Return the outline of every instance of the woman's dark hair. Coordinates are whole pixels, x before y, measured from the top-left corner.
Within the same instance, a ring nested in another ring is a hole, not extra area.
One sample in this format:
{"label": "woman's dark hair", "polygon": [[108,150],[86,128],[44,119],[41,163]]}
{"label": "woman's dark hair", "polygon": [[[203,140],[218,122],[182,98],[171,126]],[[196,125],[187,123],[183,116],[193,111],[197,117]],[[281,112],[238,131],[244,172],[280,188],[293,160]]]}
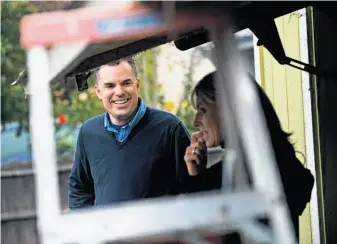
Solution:
{"label": "woman's dark hair", "polygon": [[[310,172],[304,168],[301,162],[296,157],[294,148],[289,139],[289,134],[283,131],[277,115],[271,102],[263,90],[258,84],[253,77],[249,74],[249,78],[256,88],[259,96],[269,132],[273,149],[275,154],[276,161],[279,169],[287,201],[290,208],[295,229],[298,231],[298,217],[303,211],[306,205],[306,203],[310,201],[312,187],[314,179]],[[191,97],[192,106],[197,107],[197,98],[205,98],[210,101],[215,102],[216,91],[215,86],[215,77],[217,70],[207,75],[197,84],[192,92]],[[302,191],[307,186],[311,185],[310,191]]]}
{"label": "woman's dark hair", "polygon": [[211,72],[213,73],[210,73],[201,79],[197,84],[192,91],[191,96],[191,103],[192,105],[196,110],[197,106],[197,98],[199,97],[203,97],[210,101],[215,102],[215,97],[216,97],[214,80],[215,72]]}

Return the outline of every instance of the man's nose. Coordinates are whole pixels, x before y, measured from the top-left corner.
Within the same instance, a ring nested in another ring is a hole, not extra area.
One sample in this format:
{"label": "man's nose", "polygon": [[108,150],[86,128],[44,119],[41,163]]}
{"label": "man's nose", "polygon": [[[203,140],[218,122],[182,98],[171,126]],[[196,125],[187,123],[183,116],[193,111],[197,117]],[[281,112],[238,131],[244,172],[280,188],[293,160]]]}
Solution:
{"label": "man's nose", "polygon": [[115,93],[115,95],[120,96],[124,95],[125,91],[124,90],[121,86],[116,86]]}

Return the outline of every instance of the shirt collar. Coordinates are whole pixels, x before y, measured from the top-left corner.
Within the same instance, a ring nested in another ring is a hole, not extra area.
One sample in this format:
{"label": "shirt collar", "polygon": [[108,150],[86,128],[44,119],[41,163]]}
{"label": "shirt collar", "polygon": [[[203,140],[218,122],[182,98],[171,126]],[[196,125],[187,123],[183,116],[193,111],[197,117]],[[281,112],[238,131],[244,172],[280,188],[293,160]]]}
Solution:
{"label": "shirt collar", "polygon": [[118,132],[119,129],[124,128],[130,127],[130,129],[134,128],[142,118],[144,115],[146,111],[147,107],[146,105],[140,97],[139,100],[138,104],[139,104],[137,111],[133,116],[131,120],[126,124],[121,126],[115,125],[111,122],[108,112],[105,113],[104,126],[108,131],[114,132]]}
{"label": "shirt collar", "polygon": [[224,159],[225,153],[225,149],[224,149],[220,146],[216,147],[210,148],[207,149],[207,163],[206,168],[210,168],[210,167],[223,161]]}

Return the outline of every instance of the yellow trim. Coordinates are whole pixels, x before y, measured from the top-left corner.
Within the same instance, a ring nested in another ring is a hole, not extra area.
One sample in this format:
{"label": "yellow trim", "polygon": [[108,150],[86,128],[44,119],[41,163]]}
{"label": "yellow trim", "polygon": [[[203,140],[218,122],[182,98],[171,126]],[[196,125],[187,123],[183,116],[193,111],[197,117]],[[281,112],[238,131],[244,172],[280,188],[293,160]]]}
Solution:
{"label": "yellow trim", "polygon": [[[267,50],[262,47],[260,49],[260,61],[261,85],[271,100],[280,119],[282,127],[285,131],[292,133],[291,139],[294,144],[296,150],[306,155],[305,136],[304,109],[302,87],[302,75],[301,71],[288,66],[281,66]],[[287,55],[300,61],[300,45],[299,22],[299,15],[295,12],[276,19],[275,22],[282,42]],[[310,209],[309,203],[304,212],[300,218],[300,243],[305,244],[312,244]],[[298,153],[298,158],[304,163],[304,158]]]}

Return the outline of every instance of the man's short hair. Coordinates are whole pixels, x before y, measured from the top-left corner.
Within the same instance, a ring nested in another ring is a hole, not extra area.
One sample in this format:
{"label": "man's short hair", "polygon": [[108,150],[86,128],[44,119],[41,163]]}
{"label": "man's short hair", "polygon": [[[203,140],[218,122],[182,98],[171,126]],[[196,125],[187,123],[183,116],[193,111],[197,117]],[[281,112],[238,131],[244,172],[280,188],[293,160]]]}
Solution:
{"label": "man's short hair", "polygon": [[[104,65],[115,66],[121,64],[122,62],[126,62],[132,67],[135,77],[138,78],[138,74],[134,58],[132,57],[125,57],[127,58],[122,58],[106,64]],[[103,65],[94,70],[94,75],[95,73],[96,84],[98,81],[98,73]]]}

